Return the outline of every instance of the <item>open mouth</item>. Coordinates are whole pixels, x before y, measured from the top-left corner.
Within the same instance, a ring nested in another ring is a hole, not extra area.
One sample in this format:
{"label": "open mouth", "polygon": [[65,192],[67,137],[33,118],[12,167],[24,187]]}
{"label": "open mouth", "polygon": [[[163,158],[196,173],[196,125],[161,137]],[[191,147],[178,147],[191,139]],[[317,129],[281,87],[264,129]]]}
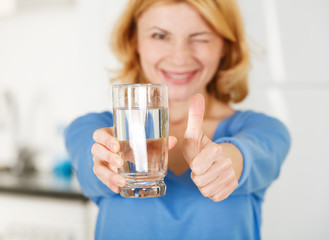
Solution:
{"label": "open mouth", "polygon": [[186,72],[170,72],[162,70],[162,72],[167,81],[171,83],[178,84],[185,84],[191,81],[196,74],[197,74],[198,70]]}

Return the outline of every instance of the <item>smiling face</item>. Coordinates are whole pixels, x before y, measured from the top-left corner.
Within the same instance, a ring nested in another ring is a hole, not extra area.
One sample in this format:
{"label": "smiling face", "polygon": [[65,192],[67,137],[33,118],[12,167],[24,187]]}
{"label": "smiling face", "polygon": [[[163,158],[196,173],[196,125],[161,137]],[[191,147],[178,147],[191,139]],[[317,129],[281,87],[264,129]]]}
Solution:
{"label": "smiling face", "polygon": [[145,11],[139,19],[137,23],[137,31],[138,51],[142,68],[147,80],[153,83],[167,83],[169,90],[169,99],[178,101],[188,99],[198,92],[206,94],[206,87],[217,71],[223,52],[223,39],[210,28],[196,10],[186,3],[178,3],[180,4],[160,5],[154,6]]}

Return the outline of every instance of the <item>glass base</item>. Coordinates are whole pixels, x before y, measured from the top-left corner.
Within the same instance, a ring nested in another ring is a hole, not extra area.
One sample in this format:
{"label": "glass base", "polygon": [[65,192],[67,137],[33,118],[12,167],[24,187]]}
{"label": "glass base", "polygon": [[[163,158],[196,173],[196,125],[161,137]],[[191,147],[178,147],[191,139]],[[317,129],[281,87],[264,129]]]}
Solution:
{"label": "glass base", "polygon": [[120,189],[120,194],[122,197],[131,198],[142,198],[157,197],[164,196],[166,192],[166,186],[162,179],[161,181],[149,182],[136,182],[132,184],[127,183],[127,185],[121,188]]}

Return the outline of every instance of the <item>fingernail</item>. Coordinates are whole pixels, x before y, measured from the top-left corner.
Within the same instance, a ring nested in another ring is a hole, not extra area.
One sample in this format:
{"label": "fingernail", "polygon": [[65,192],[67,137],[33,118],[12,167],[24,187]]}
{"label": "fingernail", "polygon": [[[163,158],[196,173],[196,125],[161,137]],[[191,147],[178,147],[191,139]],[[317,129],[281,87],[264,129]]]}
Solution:
{"label": "fingernail", "polygon": [[118,146],[116,144],[112,143],[111,145],[110,143],[110,149],[115,152],[119,151],[118,150]]}
{"label": "fingernail", "polygon": [[125,179],[121,178],[120,177],[117,181],[118,185],[121,187],[123,187],[125,184]]}
{"label": "fingernail", "polygon": [[113,158],[115,159],[113,160],[116,166],[119,167],[121,166],[121,159],[117,158]]}
{"label": "fingernail", "polygon": [[193,167],[191,168],[192,172],[196,175],[199,175],[200,171],[201,170],[197,167]]}

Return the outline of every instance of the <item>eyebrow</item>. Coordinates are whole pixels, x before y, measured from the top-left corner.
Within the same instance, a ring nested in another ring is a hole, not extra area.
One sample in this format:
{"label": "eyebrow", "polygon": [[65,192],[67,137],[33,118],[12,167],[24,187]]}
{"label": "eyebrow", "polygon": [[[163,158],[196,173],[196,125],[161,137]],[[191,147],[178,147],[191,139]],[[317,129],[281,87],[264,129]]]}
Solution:
{"label": "eyebrow", "polygon": [[159,30],[163,32],[168,34],[169,32],[161,28],[154,26],[152,27],[151,27],[147,30],[151,31],[149,30]]}
{"label": "eyebrow", "polygon": [[[213,33],[212,32],[204,31],[203,32],[199,32],[191,34],[189,37],[196,37],[202,35],[213,35]],[[148,29],[149,31],[154,30],[159,30],[167,34],[171,33],[169,32],[168,31],[156,26],[152,26],[154,27],[151,27]]]}
{"label": "eyebrow", "polygon": [[201,32],[195,33],[190,35],[190,37],[194,37],[202,35],[213,35],[213,33],[211,32],[203,31],[205,32]]}

